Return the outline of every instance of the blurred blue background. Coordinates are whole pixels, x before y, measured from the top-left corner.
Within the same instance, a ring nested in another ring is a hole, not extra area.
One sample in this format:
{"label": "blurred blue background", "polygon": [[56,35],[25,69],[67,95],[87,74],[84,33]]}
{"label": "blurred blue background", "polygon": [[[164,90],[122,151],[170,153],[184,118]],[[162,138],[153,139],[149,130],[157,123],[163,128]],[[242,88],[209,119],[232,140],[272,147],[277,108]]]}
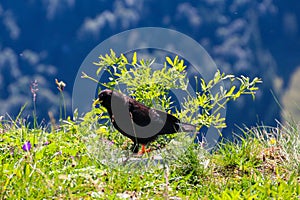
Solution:
{"label": "blurred blue background", "polygon": [[[221,71],[237,75],[256,76],[260,77],[264,80],[254,102],[250,96],[246,96],[228,105],[227,114],[228,132],[238,131],[237,126],[253,126],[257,124],[276,125],[276,120],[283,121],[286,115],[292,114],[296,121],[300,121],[300,94],[300,4],[295,0],[286,1],[264,0],[230,0],[226,1],[206,0],[195,1],[121,0],[93,0],[87,1],[65,0],[33,0],[15,1],[5,0],[0,2],[0,115],[8,114],[15,118],[23,104],[28,103],[24,115],[32,115],[33,106],[30,85],[32,81],[37,80],[38,84],[37,100],[38,120],[44,119],[48,122],[48,111],[52,111],[57,118],[59,111],[59,92],[56,88],[54,79],[63,80],[67,85],[65,89],[65,96],[68,107],[68,113],[71,114],[71,98],[74,79],[83,60],[94,47],[109,37],[125,30],[141,27],[150,26],[174,29],[187,35],[201,44],[211,56]],[[277,104],[272,93],[276,96],[281,105]]]}

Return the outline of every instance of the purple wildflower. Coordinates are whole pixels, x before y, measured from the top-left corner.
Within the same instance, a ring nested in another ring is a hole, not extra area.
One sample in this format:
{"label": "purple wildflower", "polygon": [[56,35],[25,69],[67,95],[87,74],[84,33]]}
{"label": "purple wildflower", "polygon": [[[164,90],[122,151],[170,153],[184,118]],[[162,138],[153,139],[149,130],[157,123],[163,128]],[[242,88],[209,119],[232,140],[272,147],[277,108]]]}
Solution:
{"label": "purple wildflower", "polygon": [[23,150],[26,151],[30,151],[31,147],[31,145],[30,141],[27,141],[27,143],[26,141],[22,147]]}

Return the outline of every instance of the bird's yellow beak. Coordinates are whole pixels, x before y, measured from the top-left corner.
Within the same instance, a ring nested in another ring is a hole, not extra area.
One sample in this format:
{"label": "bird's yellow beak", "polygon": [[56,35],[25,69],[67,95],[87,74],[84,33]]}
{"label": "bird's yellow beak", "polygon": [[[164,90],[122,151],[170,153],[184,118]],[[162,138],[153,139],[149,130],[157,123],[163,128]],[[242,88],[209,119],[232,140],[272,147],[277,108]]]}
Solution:
{"label": "bird's yellow beak", "polygon": [[97,106],[96,105],[103,102],[100,100],[98,99],[100,98],[98,98],[93,102],[93,106]]}

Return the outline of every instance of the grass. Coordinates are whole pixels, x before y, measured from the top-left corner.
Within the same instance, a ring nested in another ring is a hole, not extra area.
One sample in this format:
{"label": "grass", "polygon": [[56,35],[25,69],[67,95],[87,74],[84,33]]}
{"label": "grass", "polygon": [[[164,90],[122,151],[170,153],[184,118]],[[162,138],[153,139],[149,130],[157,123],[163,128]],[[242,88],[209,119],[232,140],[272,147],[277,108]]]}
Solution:
{"label": "grass", "polygon": [[[144,155],[146,162],[132,162],[133,158],[138,159],[124,151],[116,142],[108,140],[106,136],[111,130],[100,125],[90,113],[81,119],[67,120],[57,126],[41,126],[31,129],[19,119],[14,121],[2,119],[0,127],[0,199],[7,199],[298,199],[300,195],[299,175],[300,171],[300,142],[299,129],[294,122],[273,128],[265,127],[258,127],[250,129],[244,129],[244,137],[231,141],[221,142],[217,148],[210,154],[199,146],[192,145],[188,139],[180,143],[175,141],[170,143],[163,149]],[[32,145],[30,151],[25,151],[22,147],[28,140]],[[162,159],[160,164],[154,161],[156,154],[161,154]],[[183,141],[184,135],[178,133],[177,141]],[[129,161],[119,161],[126,156]]]}

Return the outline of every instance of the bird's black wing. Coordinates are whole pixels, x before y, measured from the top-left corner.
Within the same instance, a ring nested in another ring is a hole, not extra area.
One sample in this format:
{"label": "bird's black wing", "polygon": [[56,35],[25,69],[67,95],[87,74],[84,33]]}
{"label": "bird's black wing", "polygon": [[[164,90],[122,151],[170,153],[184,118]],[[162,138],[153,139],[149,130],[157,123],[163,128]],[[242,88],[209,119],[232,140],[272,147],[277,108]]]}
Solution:
{"label": "bird's black wing", "polygon": [[150,108],[140,103],[133,99],[129,99],[129,113],[131,114],[133,122],[137,125],[143,127],[144,127],[150,124],[151,121],[149,113]]}
{"label": "bird's black wing", "polygon": [[[147,107],[143,105],[139,107],[139,109],[140,110],[135,113],[137,114],[133,114],[134,118],[133,117],[135,123],[140,126],[149,126],[149,128],[153,129],[153,128],[157,130],[157,134],[169,134],[178,132],[180,120],[178,119],[174,116],[163,111]],[[148,119],[142,123],[141,119]],[[151,125],[148,124],[151,123]]]}
{"label": "bird's black wing", "polygon": [[179,126],[180,120],[174,116],[168,113],[162,111],[158,111],[158,114],[159,112],[161,116],[162,114],[166,115],[166,117],[164,125],[159,134],[170,134],[175,133],[179,131]]}
{"label": "bird's black wing", "polygon": [[151,108],[148,107],[143,104],[140,103],[133,99],[129,99],[129,111],[132,116],[132,119],[134,123],[138,126],[145,127],[149,127],[149,129],[153,129],[153,128],[157,130],[157,134],[160,134],[162,130],[165,134],[177,132],[177,129],[175,130],[172,124],[178,123],[179,121],[177,118],[163,111]]}

